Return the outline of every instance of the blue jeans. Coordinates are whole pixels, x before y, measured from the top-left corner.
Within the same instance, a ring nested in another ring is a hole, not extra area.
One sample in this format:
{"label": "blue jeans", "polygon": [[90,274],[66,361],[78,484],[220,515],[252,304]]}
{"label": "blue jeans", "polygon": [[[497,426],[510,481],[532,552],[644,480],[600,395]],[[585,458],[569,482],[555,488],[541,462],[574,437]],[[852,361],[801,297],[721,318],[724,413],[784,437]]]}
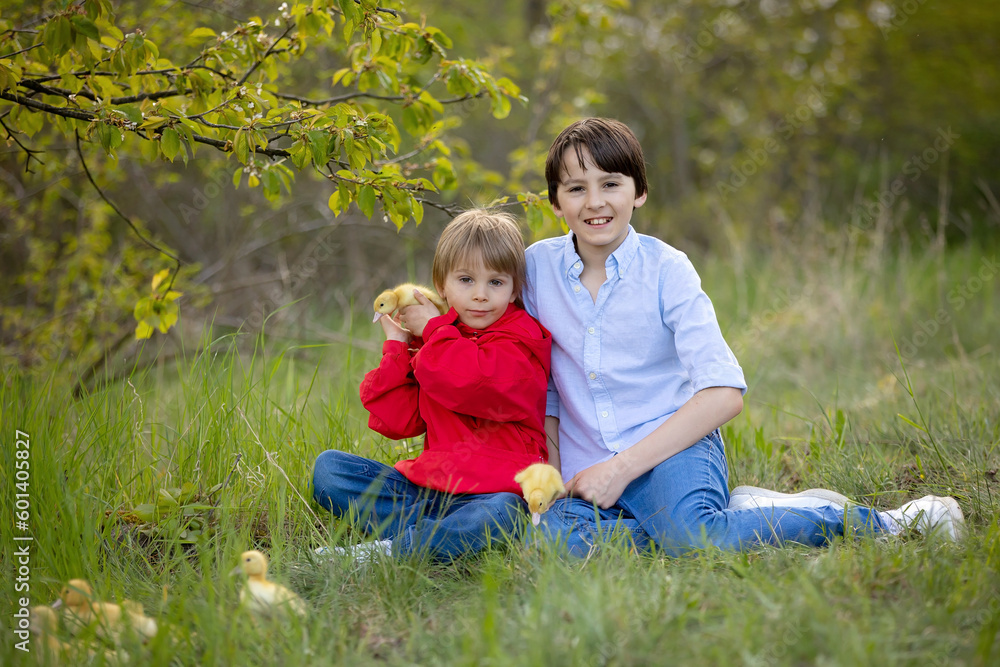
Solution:
{"label": "blue jeans", "polygon": [[818,547],[845,533],[875,533],[887,530],[876,510],[853,506],[843,510],[834,506],[811,508],[791,508],[769,507],[729,511],[728,467],[721,435],[716,431],[687,449],[671,457],[629,484],[615,506],[604,511],[577,497],[558,500],[541,518],[541,534],[565,546],[572,555],[584,556],[615,529],[630,535],[637,548],[647,548],[653,544],[668,555],[677,556],[693,550],[712,546],[731,551],[744,550],[762,544],[778,545],[788,541]]}
{"label": "blue jeans", "polygon": [[517,538],[522,530],[527,506],[520,496],[514,493],[454,494],[437,491],[416,485],[390,466],[352,454],[329,449],[318,456],[314,466],[313,497],[321,505],[338,516],[354,512],[359,516],[366,530],[384,539],[392,539],[394,554],[426,553],[436,560],[449,560],[459,555],[478,552],[490,544]]}

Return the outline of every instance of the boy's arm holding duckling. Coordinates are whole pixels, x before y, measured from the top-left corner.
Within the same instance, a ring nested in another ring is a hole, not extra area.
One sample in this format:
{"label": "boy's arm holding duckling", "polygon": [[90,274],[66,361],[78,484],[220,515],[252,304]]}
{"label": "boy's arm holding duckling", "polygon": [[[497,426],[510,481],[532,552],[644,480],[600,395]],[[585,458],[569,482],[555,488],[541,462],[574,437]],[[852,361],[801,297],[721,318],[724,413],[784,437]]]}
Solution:
{"label": "boy's arm holding duckling", "polygon": [[[437,315],[432,304],[421,294],[416,294],[422,305],[405,308],[400,315],[408,330],[424,339],[424,344],[413,360],[414,375],[423,391],[450,410],[477,417],[501,421],[522,420],[535,414],[540,406],[524,398],[532,392],[523,392],[525,383],[547,382],[547,368],[542,367],[540,348],[549,344],[543,341],[541,330],[520,332],[518,336],[499,334],[467,338],[450,322],[436,321],[429,332],[427,326]],[[462,368],[462,373],[455,373],[455,368]]]}
{"label": "boy's arm holding duckling", "polygon": [[412,339],[410,334],[406,331],[391,317],[383,317],[379,320],[386,337],[383,347],[383,354],[378,367],[368,372],[360,385],[360,394],[363,405],[369,412],[369,428],[391,439],[398,439],[417,436],[426,432],[426,424],[420,415],[418,407],[419,388],[413,376],[409,346]]}

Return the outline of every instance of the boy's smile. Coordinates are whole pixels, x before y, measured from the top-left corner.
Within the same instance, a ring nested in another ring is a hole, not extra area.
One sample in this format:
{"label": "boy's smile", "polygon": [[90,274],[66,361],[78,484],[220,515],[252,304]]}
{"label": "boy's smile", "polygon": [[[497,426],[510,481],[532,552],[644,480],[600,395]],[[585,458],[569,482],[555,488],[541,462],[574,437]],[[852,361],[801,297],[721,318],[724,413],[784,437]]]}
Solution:
{"label": "boy's smile", "polygon": [[586,147],[581,147],[584,163],[582,168],[574,148],[568,148],[563,155],[561,176],[557,191],[557,202],[552,203],[556,213],[564,219],[576,238],[578,252],[585,262],[596,261],[602,266],[609,255],[616,250],[627,235],[633,209],[641,206],[646,201],[646,194],[637,197],[634,178],[618,173],[608,173],[595,164],[590,152]]}

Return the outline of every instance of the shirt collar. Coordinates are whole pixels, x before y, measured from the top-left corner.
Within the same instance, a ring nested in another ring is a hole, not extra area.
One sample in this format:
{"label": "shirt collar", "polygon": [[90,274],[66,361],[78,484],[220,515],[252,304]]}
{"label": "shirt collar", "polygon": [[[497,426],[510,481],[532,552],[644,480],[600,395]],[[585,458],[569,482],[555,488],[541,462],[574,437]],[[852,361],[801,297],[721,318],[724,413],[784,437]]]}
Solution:
{"label": "shirt collar", "polygon": [[[630,224],[628,234],[621,244],[609,257],[606,263],[607,268],[616,268],[619,277],[624,276],[629,266],[637,254],[639,247],[638,234]],[[582,271],[582,260],[576,250],[573,232],[569,231],[566,236],[566,243],[563,254],[563,268],[568,277],[578,277]]]}

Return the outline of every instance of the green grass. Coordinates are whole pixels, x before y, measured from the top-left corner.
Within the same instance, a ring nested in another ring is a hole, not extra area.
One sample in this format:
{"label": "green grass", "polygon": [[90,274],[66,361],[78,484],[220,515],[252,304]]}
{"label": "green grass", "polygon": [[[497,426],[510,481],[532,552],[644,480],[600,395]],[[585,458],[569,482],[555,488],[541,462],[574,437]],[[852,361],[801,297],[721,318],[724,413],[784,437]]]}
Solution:
{"label": "green grass", "polygon": [[[0,567],[6,588],[0,613],[9,620],[17,607],[14,515],[16,429],[30,434],[31,604],[49,603],[69,577],[87,577],[102,598],[139,600],[160,623],[161,633],[146,647],[126,642],[129,664],[368,664],[513,665],[784,664],[987,665],[1000,662],[1000,481],[1000,363],[996,352],[1000,274],[985,279],[959,304],[952,291],[968,286],[995,253],[969,248],[872,258],[853,247],[815,245],[742,260],[694,258],[751,386],[744,413],[725,428],[732,484],[757,484],[785,491],[826,485],[883,510],[927,493],[955,495],[965,511],[971,534],[962,545],[940,544],[917,539],[838,541],[827,549],[767,548],[744,554],[703,553],[678,560],[631,553],[618,541],[586,561],[568,561],[549,551],[502,546],[446,566],[415,559],[358,569],[350,561],[315,562],[312,546],[362,539],[350,521],[338,522],[311,502],[309,484],[314,456],[330,446],[393,462],[420,442],[392,443],[368,431],[356,386],[377,355],[360,346],[282,347],[264,337],[229,335],[210,338],[175,363],[156,365],[74,401],[66,378],[5,372],[0,387],[3,433]],[[303,595],[312,613],[305,623],[254,628],[236,611],[240,581],[228,576],[242,550],[257,547],[270,554],[272,576]],[[125,524],[114,529],[104,516],[156,502],[159,491],[185,485],[199,497],[188,508],[215,527],[215,535],[184,545],[174,529],[152,542]],[[0,664],[32,663],[16,649],[10,623],[2,624]],[[355,328],[374,341],[377,328]],[[944,321],[932,335],[928,321]],[[87,664],[86,654],[68,662]]]}

